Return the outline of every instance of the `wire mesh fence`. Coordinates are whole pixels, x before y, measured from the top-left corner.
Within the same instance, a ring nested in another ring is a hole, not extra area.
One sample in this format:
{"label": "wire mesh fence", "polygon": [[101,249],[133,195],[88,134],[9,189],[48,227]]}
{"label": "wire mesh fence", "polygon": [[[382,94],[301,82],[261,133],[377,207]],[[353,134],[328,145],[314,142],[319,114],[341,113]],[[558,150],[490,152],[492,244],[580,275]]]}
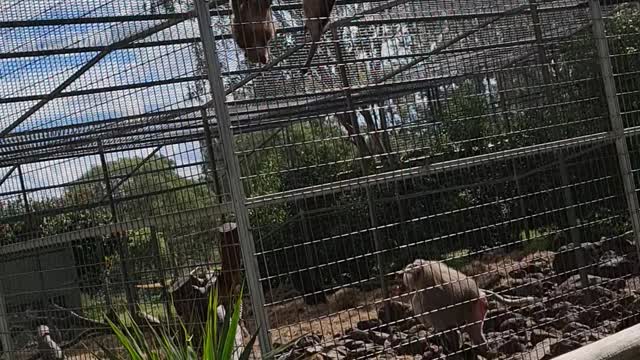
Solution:
{"label": "wire mesh fence", "polygon": [[[617,332],[638,322],[640,299],[637,294],[640,228],[635,178],[639,169],[637,139],[640,8],[635,2],[559,0],[341,0],[326,14],[309,15],[320,2],[302,1],[113,0],[105,1],[48,0],[37,2],[13,1],[0,4],[0,220],[0,359],[56,358],[36,329],[45,324],[67,359],[102,358],[99,344],[118,348],[105,319],[132,319],[151,328],[186,323],[198,338],[208,294],[216,286],[226,300],[244,282],[243,329],[259,337],[253,356],[257,358],[281,344],[295,341],[281,359],[437,358],[464,359],[477,355],[519,359],[548,359]],[[328,21],[312,61],[305,65],[311,46],[306,26],[315,15]],[[447,265],[410,268],[418,258]],[[274,37],[265,23],[275,23]]]}

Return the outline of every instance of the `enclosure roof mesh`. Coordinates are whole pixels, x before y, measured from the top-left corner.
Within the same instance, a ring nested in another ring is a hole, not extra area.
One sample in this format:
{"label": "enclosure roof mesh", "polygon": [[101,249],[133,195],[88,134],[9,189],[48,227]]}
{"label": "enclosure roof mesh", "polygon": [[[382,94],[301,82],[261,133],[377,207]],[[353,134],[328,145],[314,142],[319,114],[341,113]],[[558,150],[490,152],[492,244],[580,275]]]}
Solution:
{"label": "enclosure roof mesh", "polygon": [[[178,6],[174,13],[162,8],[151,11],[143,2],[88,0],[43,1],[0,5],[0,81],[4,82],[0,88],[0,166],[95,153],[98,140],[106,151],[119,151],[196,140],[202,136],[202,105],[209,101],[208,84],[202,74],[201,60],[194,46],[199,40],[197,21],[185,19],[191,10],[189,5]],[[472,78],[488,74],[534,55],[537,44],[528,0],[436,0],[432,1],[410,1],[358,18],[338,31],[351,96],[355,106],[365,106],[432,88],[456,78]],[[294,120],[328,115],[348,110],[330,30],[325,34],[309,75],[303,78],[299,72],[307,53],[308,46],[294,53],[269,70],[259,73],[259,67],[247,65],[228,34],[229,10],[226,0],[210,12],[227,89],[251,74],[254,79],[226,96],[235,131],[252,131],[279,126]],[[545,48],[551,53],[554,45],[589,24],[589,11],[584,1],[539,1],[539,15]],[[274,17],[278,23],[279,35],[272,43],[272,59],[303,41],[302,18],[299,1],[274,1]],[[334,19],[343,19],[395,1],[340,0],[332,15]],[[408,62],[423,59],[414,66],[402,69]],[[75,79],[70,77],[84,67],[86,71]],[[388,79],[384,78],[397,69],[403,70]],[[70,85],[59,88],[71,78]]]}

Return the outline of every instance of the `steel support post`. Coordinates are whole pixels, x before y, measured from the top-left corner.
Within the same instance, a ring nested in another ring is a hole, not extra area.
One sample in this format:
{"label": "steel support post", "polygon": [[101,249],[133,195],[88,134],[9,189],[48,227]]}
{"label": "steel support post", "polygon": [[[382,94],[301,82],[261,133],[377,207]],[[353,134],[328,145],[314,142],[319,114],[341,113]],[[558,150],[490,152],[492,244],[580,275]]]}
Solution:
{"label": "steel support post", "polygon": [[592,25],[592,29],[597,50],[603,84],[607,102],[609,115],[616,148],[619,165],[623,182],[624,190],[631,221],[637,255],[640,256],[640,218],[638,201],[635,181],[633,176],[630,155],[624,131],[624,125],[619,104],[608,43],[606,38],[604,21],[600,4],[598,0],[589,0],[589,5],[591,13]]}
{"label": "steel support post", "polygon": [[[123,283],[127,300],[127,306],[130,313],[134,320],[139,320],[137,308],[138,304],[137,297],[137,293],[131,282],[129,265],[130,257],[128,244],[123,244],[126,240],[119,231],[117,235],[117,241],[119,252],[121,257],[120,262],[120,266],[122,273]],[[118,216],[116,203],[113,194],[113,188],[111,182],[110,174],[107,163],[102,141],[98,140],[98,145],[99,155],[101,166],[103,173],[103,178],[106,194],[109,201],[110,209],[112,217],[110,221],[114,224],[118,224]],[[107,314],[112,315],[113,308],[107,310]],[[109,299],[107,303],[112,302]]]}
{"label": "steel support post", "polygon": [[6,304],[3,290],[2,285],[2,281],[0,278],[0,344],[2,347],[2,352],[0,352],[0,355],[5,354],[0,357],[4,360],[15,360],[15,353],[13,347],[13,343],[11,338],[10,329],[8,323],[8,317],[6,311]]}
{"label": "steel support post", "polygon": [[[25,222],[27,233],[27,239],[34,239],[37,235],[34,228],[35,223],[30,204],[23,174],[21,166],[18,164],[17,169],[21,192],[25,209]],[[35,251],[36,271],[37,272],[40,286],[38,298],[42,305],[46,304],[47,302],[48,295],[45,289],[45,283],[43,271],[41,264],[41,257],[40,250],[38,247]],[[48,311],[46,314],[47,318],[49,317]]]}
{"label": "steel support post", "polygon": [[[565,155],[563,149],[559,149],[554,152],[558,161],[563,191],[563,197],[565,202],[567,223],[569,228],[569,236],[575,248],[575,254],[576,262],[579,268],[580,279],[583,286],[588,286],[588,272],[586,266],[584,250],[581,245],[581,235],[578,225],[575,202],[568,169],[565,159]],[[540,18],[538,11],[538,0],[529,0],[531,15],[536,41],[537,56],[539,64],[541,68],[544,86],[545,100],[547,105],[551,105],[550,109],[552,118],[557,121],[560,117],[554,106],[554,97],[550,87],[552,83],[551,75],[548,68],[549,64],[544,45],[544,35]],[[560,134],[562,134],[561,138],[565,138],[570,137],[566,130]]]}
{"label": "steel support post", "polygon": [[[383,297],[388,300],[390,296],[388,285],[385,278],[385,273],[386,267],[382,258],[382,251],[383,247],[379,232],[377,218],[375,210],[375,205],[374,196],[370,187],[365,187],[365,194],[367,201],[368,212],[372,238],[374,242],[375,254],[376,261],[378,268],[380,285],[383,293]],[[331,28],[332,39],[336,53],[336,59],[338,62],[339,73],[344,90],[345,100],[349,109],[353,127],[356,137],[360,135],[357,117],[356,113],[356,109],[352,101],[351,92],[351,87],[346,70],[346,65],[343,59],[341,46],[338,35],[337,29]],[[363,175],[367,176],[369,171],[368,166],[365,162],[373,161],[373,158],[376,154],[372,152],[371,160],[366,160],[362,159],[360,162]],[[359,154],[364,158],[366,154]],[[390,302],[385,302],[386,307]]]}
{"label": "steel support post", "polygon": [[269,327],[264,307],[264,295],[259,279],[258,263],[255,254],[255,245],[251,231],[245,193],[241,179],[241,173],[238,159],[236,155],[229,113],[225,100],[226,96],[217,54],[217,50],[210,17],[208,0],[195,0],[200,35],[202,40],[207,74],[217,122],[219,134],[222,145],[222,152],[228,178],[229,188],[232,199],[233,208],[235,215],[247,283],[249,288],[255,318],[259,331],[258,338],[260,342],[260,347],[263,354],[270,352],[271,346],[269,335]]}
{"label": "steel support post", "polygon": [[[220,178],[218,173],[218,169],[216,165],[217,159],[213,143],[213,138],[208,120],[207,113],[206,109],[202,109],[201,114],[205,139],[204,139],[208,157],[209,157],[208,161],[210,169],[209,168],[213,182],[214,189],[217,199],[219,205],[224,202],[224,193]],[[222,222],[225,222],[224,216]]]}
{"label": "steel support post", "polygon": [[158,237],[157,230],[156,226],[151,226],[150,230],[152,251],[157,258],[157,265],[156,269],[158,280],[162,285],[161,287],[162,291],[163,300],[162,302],[165,308],[166,317],[169,323],[173,320],[172,316],[171,307],[171,298],[169,292],[167,288],[166,269],[164,266],[164,260],[162,252],[162,248],[160,245],[160,241]]}
{"label": "steel support post", "polygon": [[34,224],[27,192],[23,174],[21,166],[18,165],[17,168],[18,178],[19,176],[20,189],[23,200],[23,202],[25,209],[25,220],[27,232],[27,235],[29,238],[34,237],[33,232],[33,228],[32,228]]}

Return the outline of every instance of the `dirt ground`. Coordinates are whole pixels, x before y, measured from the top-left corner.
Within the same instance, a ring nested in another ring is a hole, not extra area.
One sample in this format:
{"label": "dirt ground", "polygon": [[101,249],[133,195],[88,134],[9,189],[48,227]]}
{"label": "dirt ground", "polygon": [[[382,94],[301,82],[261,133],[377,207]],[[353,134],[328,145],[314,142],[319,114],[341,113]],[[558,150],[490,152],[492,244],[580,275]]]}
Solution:
{"label": "dirt ground", "polygon": [[[301,335],[313,333],[329,340],[336,335],[355,327],[358,321],[369,320],[377,318],[376,310],[383,299],[381,290],[377,289],[372,291],[360,293],[359,306],[353,309],[336,312],[332,312],[328,304],[321,304],[313,306],[305,305],[302,299],[298,299],[267,308],[267,314],[272,328],[271,333],[272,341],[283,344]],[[469,276],[474,276],[480,287],[485,287],[494,284],[507,274],[525,263],[540,261],[551,262],[554,256],[553,252],[537,252],[526,256],[519,253],[514,253],[507,256],[503,255],[487,255],[464,266],[461,270]],[[409,302],[407,297],[398,300]]]}
{"label": "dirt ground", "polygon": [[[344,334],[346,330],[354,328],[359,321],[375,319],[383,297],[381,291],[377,289],[369,292],[360,292],[356,301],[357,305],[351,309],[336,311],[335,306],[328,304],[322,304],[311,306],[304,304],[302,298],[267,307],[267,313],[272,329],[270,333],[272,342],[283,344],[302,335],[313,334],[320,336],[326,342],[331,342],[331,339]],[[492,288],[500,284],[509,273],[525,266],[529,263],[541,262],[552,263],[554,252],[538,252],[525,256],[516,253],[509,256],[489,257],[476,260],[464,266],[461,270],[470,276],[475,276],[481,287]],[[73,360],[96,359],[86,350],[85,345],[96,351],[95,343],[91,340],[66,352],[67,359]],[[640,290],[640,278],[635,277],[627,280],[627,289]],[[115,345],[112,337],[106,336],[98,339],[103,343],[109,345]],[[537,346],[547,348],[552,344],[544,341]],[[259,354],[259,344],[254,344],[255,354]],[[247,323],[248,330],[252,331],[254,327]],[[530,351],[541,351],[541,347]],[[407,302],[408,298],[399,300]],[[525,358],[523,353],[519,358]]]}
{"label": "dirt ground", "polygon": [[363,293],[358,308],[332,313],[327,304],[322,304],[314,306],[305,305],[301,298],[282,305],[278,305],[268,310],[270,321],[273,328],[271,331],[272,341],[284,344],[300,335],[312,333],[328,339],[349,329],[354,328],[359,321],[377,318],[375,303],[379,303],[383,298],[379,290]]}

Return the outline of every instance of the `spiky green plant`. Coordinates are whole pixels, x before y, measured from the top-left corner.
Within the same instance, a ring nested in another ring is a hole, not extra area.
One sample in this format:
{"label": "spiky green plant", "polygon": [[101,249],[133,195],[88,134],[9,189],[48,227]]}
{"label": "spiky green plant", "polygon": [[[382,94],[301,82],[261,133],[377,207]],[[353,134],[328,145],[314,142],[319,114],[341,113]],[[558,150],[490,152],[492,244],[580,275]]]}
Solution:
{"label": "spiky green plant", "polygon": [[[226,360],[234,359],[243,360],[249,359],[258,333],[257,329],[238,356],[233,354],[237,351],[234,346],[239,325],[241,310],[242,290],[235,302],[232,313],[226,312],[223,321],[221,329],[218,319],[218,291],[215,287],[213,294],[209,296],[207,316],[202,344],[200,344],[201,356],[192,343],[192,337],[182,322],[180,322],[185,338],[177,339],[171,335],[168,327],[157,330],[150,326],[151,336],[145,336],[137,323],[130,318],[132,325],[126,326],[123,320],[118,320],[118,325],[107,318],[107,321],[119,343],[125,351],[127,356],[123,357],[101,345],[99,345],[108,360],[122,360],[126,359],[137,360]],[[262,357],[268,359],[274,359],[277,355],[291,346],[292,342]]]}

